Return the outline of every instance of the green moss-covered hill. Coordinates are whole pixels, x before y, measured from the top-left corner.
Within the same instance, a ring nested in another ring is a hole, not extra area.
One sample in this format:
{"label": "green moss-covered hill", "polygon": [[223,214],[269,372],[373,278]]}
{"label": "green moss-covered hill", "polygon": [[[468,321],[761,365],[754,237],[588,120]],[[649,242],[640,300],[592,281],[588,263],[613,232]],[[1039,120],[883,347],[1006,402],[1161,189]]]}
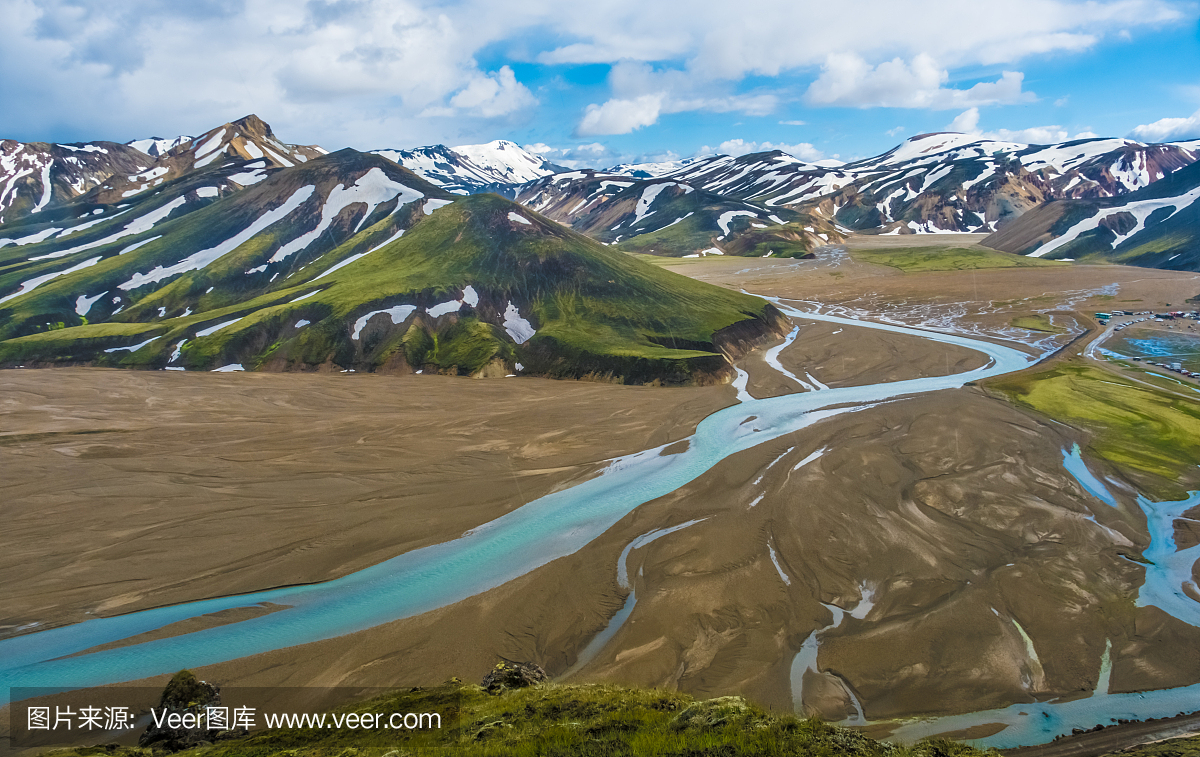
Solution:
{"label": "green moss-covered hill", "polygon": [[432,371],[472,375],[519,374],[678,384],[727,380],[733,373],[728,359],[781,328],[782,317],[766,302],[649,266],[495,195],[452,196],[382,157],[345,150],[286,169],[224,168],[185,175],[124,206],[80,207],[20,228],[0,227],[0,293],[0,365],[94,364],[120,367],[204,370],[285,370]]}

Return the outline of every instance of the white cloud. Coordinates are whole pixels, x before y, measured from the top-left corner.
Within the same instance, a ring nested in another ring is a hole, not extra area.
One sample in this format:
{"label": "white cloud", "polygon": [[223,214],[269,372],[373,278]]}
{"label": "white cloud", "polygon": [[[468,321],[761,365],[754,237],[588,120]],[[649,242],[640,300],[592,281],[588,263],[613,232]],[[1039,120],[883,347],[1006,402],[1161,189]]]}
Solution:
{"label": "white cloud", "polygon": [[1149,124],[1140,125],[1134,128],[1131,134],[1134,138],[1149,142],[1161,142],[1186,139],[1200,138],[1200,110],[1188,117],[1173,117],[1163,118]]}
{"label": "white cloud", "polygon": [[576,129],[576,133],[581,136],[625,134],[656,122],[662,109],[663,94],[641,95],[633,99],[612,99],[601,105],[592,104],[587,106],[584,115]]}
{"label": "white cloud", "polygon": [[[659,66],[658,76],[671,86],[622,88],[619,75],[612,77],[612,98],[598,107],[628,112],[628,102],[649,94],[662,95],[659,115],[687,110],[736,111],[759,116],[774,110],[776,93],[764,92],[756,104],[730,96],[731,86],[749,76],[771,77],[823,67],[820,77],[808,90],[806,100],[815,105],[949,109],[1030,101],[1034,96],[1022,89],[1024,76],[1018,69],[1006,70],[998,79],[961,89],[950,85],[950,72],[969,66],[1013,65],[1032,55],[1086,50],[1102,39],[1126,29],[1190,21],[1196,17],[1196,8],[1178,0],[1008,0],[1002,12],[982,3],[964,5],[956,0],[916,0],[904,4],[888,0],[858,0],[853,24],[845,23],[845,8],[816,0],[750,0],[735,4],[713,0],[647,3],[630,0],[610,0],[600,5],[579,4],[552,24],[573,41],[537,56],[544,63],[611,63],[614,69]],[[712,93],[723,86],[725,95]]]}
{"label": "white cloud", "polygon": [[1057,125],[1049,125],[1045,126],[1038,126],[1015,130],[1001,129],[980,133],[984,136],[1000,141],[1034,144],[1048,144],[1064,142],[1073,139],[1083,138],[1082,134],[1070,137],[1069,131]]}
{"label": "white cloud", "polygon": [[906,130],[904,126],[898,126],[884,132],[889,136],[896,136],[902,133]]}
{"label": "white cloud", "polygon": [[559,147],[544,143],[538,143],[523,145],[524,149],[548,159],[557,164],[570,169],[591,168],[607,168],[621,164],[652,163],[678,160],[680,156],[672,150],[640,153],[616,152],[610,146],[597,142]]}
{"label": "white cloud", "polygon": [[[126,140],[153,134],[194,133],[250,113],[262,115],[283,139],[319,142],[332,150],[348,144],[361,148],[462,141],[468,136],[490,136],[496,117],[517,117],[537,101],[506,65],[492,71],[481,69],[474,57],[479,49],[512,29],[476,22],[472,15],[450,8],[429,8],[417,0],[368,0],[297,3],[280,0],[252,0],[175,3],[164,0],[125,0],[119,4],[90,0],[0,0],[0,86],[10,107],[4,120],[7,130],[35,137],[70,123],[78,138]],[[419,115],[454,115],[454,121],[423,118]],[[37,70],[37,78],[20,73]]]}
{"label": "white cloud", "polygon": [[846,106],[863,108],[880,107],[920,108],[937,110],[988,104],[1013,103],[1031,100],[1034,95],[1022,91],[1023,73],[1006,71],[995,82],[981,82],[967,89],[955,89],[944,86],[949,80],[949,72],[927,54],[917,54],[910,63],[898,57],[873,67],[855,53],[833,53],[826,58],[819,77],[806,91],[805,98],[810,104]]}
{"label": "white cloud", "polygon": [[596,142],[564,147],[557,147],[544,143],[538,143],[523,145],[525,150],[553,161],[567,167],[575,167],[575,164],[582,164],[599,159],[607,159],[613,157],[610,149],[602,143]]}
{"label": "white cloud", "polygon": [[825,154],[809,143],[786,144],[768,142],[746,141],[740,138],[736,138],[722,142],[716,149],[706,145],[697,150],[697,155],[716,153],[725,154],[737,157],[747,154],[777,150],[782,151],[807,162],[814,162],[826,159]]}
{"label": "white cloud", "polygon": [[957,116],[947,127],[947,131],[966,133],[972,133],[976,132],[980,118],[980,114],[978,108],[972,107]]}
{"label": "white cloud", "polygon": [[997,141],[1033,144],[1049,144],[1081,139],[1095,138],[1097,135],[1089,131],[1083,131],[1071,136],[1068,130],[1059,125],[1034,126],[1016,130],[1011,130],[1002,128],[988,131],[979,130],[980,113],[978,108],[973,107],[957,115],[946,127],[946,131],[959,132]]}
{"label": "white cloud", "polygon": [[[398,146],[492,138],[495,118],[519,119],[534,107],[534,95],[503,66],[519,60],[551,65],[612,64],[611,92],[583,114],[578,133],[627,133],[675,112],[700,111],[769,115],[790,92],[769,79],[784,74],[804,76],[825,65],[809,96],[812,103],[962,109],[983,104],[1021,101],[1020,62],[1030,55],[1081,51],[1127,30],[1136,37],[1161,25],[1195,23],[1198,8],[1188,0],[1006,0],[1003,8],[958,0],[855,0],[854,23],[845,23],[847,7],[818,0],[747,0],[735,4],[719,0],[606,0],[602,3],[561,4],[543,0],[317,0],[301,3],[290,0],[0,0],[0,89],[5,93],[4,136],[36,137],[68,128],[79,138],[131,139],[149,134],[191,133],[254,111],[270,121],[283,138],[319,142],[330,148]],[[1012,71],[994,81],[959,90],[945,77],[979,65]],[[479,65],[504,50],[521,52],[487,66]],[[745,92],[748,76],[760,88]]]}
{"label": "white cloud", "polygon": [[591,143],[578,145],[570,149],[571,153],[576,155],[581,154],[596,155],[605,154],[608,150],[607,146],[600,143]]}
{"label": "white cloud", "polygon": [[800,120],[786,120],[784,121],[779,121],[779,125],[800,126],[807,125],[807,122]]}
{"label": "white cloud", "polygon": [[614,97],[602,104],[590,104],[585,110],[576,132],[580,136],[628,133],[636,129],[656,123],[660,115],[692,111],[723,112],[739,112],[753,116],[768,115],[778,106],[778,96],[765,93],[731,94],[729,84],[703,81],[685,71],[674,69],[659,70],[647,64],[630,61],[621,61],[612,67],[608,78]]}
{"label": "white cloud", "polygon": [[477,114],[486,118],[490,118],[509,114],[536,105],[537,101],[526,87],[517,81],[511,67],[504,66],[493,75],[481,75],[474,78],[465,88],[450,99],[451,106],[471,114]]}

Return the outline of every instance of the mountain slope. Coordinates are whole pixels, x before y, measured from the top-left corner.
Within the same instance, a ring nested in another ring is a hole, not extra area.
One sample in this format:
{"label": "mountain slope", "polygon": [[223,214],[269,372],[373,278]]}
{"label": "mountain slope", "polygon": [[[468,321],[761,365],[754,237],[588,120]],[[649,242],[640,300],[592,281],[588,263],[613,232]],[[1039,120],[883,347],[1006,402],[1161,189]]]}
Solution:
{"label": "mountain slope", "polygon": [[516,200],[597,240],[631,251],[671,256],[722,254],[787,257],[798,257],[808,254],[814,247],[842,239],[841,233],[824,219],[786,209],[769,209],[754,203],[734,200],[669,179],[638,180],[624,176],[585,170],[552,175],[520,187]]}
{"label": "mountain slope", "polygon": [[344,150],[299,166],[272,171],[261,182],[216,199],[201,198],[188,182],[217,181],[231,168],[216,165],[165,184],[126,212],[64,241],[57,237],[0,248],[0,364],[86,363],[149,368],[312,370],[428,370],[475,375],[527,374],[643,382],[687,383],[729,380],[733,373],[728,360],[762,338],[782,331],[782,317],[762,300],[700,283],[635,260],[492,194],[458,199],[379,156]]}
{"label": "mountain slope", "polygon": [[450,195],[382,158],[347,150],[288,169],[269,169],[264,159],[214,166],[187,174],[139,197],[124,211],[100,215],[99,222],[86,221],[41,241],[0,247],[0,336],[22,335],[45,328],[44,324],[104,321],[120,313],[120,321],[143,320],[148,307],[165,314],[205,309],[245,299],[281,286],[274,281],[292,274],[365,229],[383,221],[382,230],[393,233],[408,226],[420,211],[418,200],[447,203]]}
{"label": "mountain slope", "polygon": [[529,152],[512,142],[505,140],[495,140],[489,143],[473,145],[461,145],[452,148],[454,152],[467,158],[475,164],[501,177],[502,183],[514,184],[527,182],[563,170],[541,157]]}
{"label": "mountain slope", "polygon": [[185,135],[169,139],[154,137],[130,141],[126,144],[152,157],[160,157],[172,149],[182,144],[193,141],[193,137]]}
{"label": "mountain slope", "polygon": [[1124,139],[1088,139],[1053,145],[1031,145],[991,140],[972,135],[941,133],[916,136],[883,155],[835,167],[810,164],[778,151],[738,157],[717,156],[695,162],[667,176],[726,197],[756,202],[772,208],[787,207],[820,213],[854,230],[899,233],[934,233],[950,231],[990,231],[1051,199],[1118,196],[1145,187],[1200,158],[1200,144],[1190,143],[1148,145]]}
{"label": "mountain slope", "polygon": [[324,149],[314,146],[285,145],[276,138],[270,126],[253,114],[236,121],[224,124],[193,138],[184,139],[161,155],[146,169],[135,173],[117,173],[89,194],[89,198],[102,203],[115,203],[195,170],[230,161],[262,160],[270,167],[282,168],[294,166],[325,154]]}
{"label": "mountain slope", "polygon": [[484,190],[501,182],[500,176],[479,166],[442,144],[408,150],[376,150],[372,152],[412,171],[431,183],[455,194],[465,195]]}
{"label": "mountain slope", "polygon": [[0,224],[13,221],[57,207],[96,187],[116,173],[135,174],[149,168],[154,159],[132,147],[104,141],[72,144],[23,143],[12,140],[0,140]]}
{"label": "mountain slope", "polygon": [[648,179],[657,178],[677,172],[698,161],[706,159],[703,157],[696,157],[678,160],[629,164],[621,164],[605,169],[603,173],[625,176],[640,179]]}
{"label": "mountain slope", "polygon": [[983,240],[982,244],[1004,251],[1051,259],[1098,260],[1165,269],[1200,271],[1200,163],[1193,163],[1144,188],[1121,197],[1057,201],[1046,204]]}
{"label": "mountain slope", "polygon": [[187,173],[219,161],[263,159],[274,167],[288,167],[325,153],[321,148],[282,144],[276,139],[270,127],[256,116],[251,115],[211,130],[196,138],[181,137],[173,140],[138,140],[127,145],[105,142],[95,142],[67,145],[0,141],[0,223],[11,222],[61,206],[85,195],[100,203],[115,203]]}

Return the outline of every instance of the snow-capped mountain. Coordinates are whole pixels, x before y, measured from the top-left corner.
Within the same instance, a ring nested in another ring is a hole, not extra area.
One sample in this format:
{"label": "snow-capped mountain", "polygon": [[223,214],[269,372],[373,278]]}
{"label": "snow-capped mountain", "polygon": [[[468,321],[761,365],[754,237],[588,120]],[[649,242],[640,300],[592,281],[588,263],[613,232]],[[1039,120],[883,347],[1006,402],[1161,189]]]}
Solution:
{"label": "snow-capped mountain", "polygon": [[443,145],[435,145],[409,150],[376,150],[372,152],[407,168],[428,181],[453,193],[465,195],[506,184],[501,179],[501,175],[477,165],[471,160]]}
{"label": "snow-capped mountain", "polygon": [[563,170],[544,158],[527,151],[512,142],[504,140],[496,140],[485,144],[456,146],[451,149],[457,153],[464,156],[480,167],[502,177],[502,183],[514,184],[527,182]]}
{"label": "snow-capped mountain", "polygon": [[[97,191],[48,211],[0,226],[0,365],[88,364],[174,370],[349,370],[507,376],[516,373],[554,377],[614,376],[627,383],[701,383],[732,378],[731,356],[755,340],[785,333],[785,323],[773,307],[757,298],[709,285],[680,284],[687,280],[607,247],[497,195],[455,196],[381,156],[346,149],[283,167],[274,164],[284,153],[248,159],[242,154],[253,141],[224,126],[205,135],[215,146],[180,144],[167,155],[199,163],[215,150],[223,156],[129,196],[106,202]],[[567,314],[555,304],[583,293],[582,302]]]}
{"label": "snow-capped mountain", "polygon": [[1200,166],[1200,161],[1178,170],[1146,187],[1119,197],[1072,199],[1049,202],[1026,214],[985,239],[982,244],[1005,251],[1050,259],[1095,260],[1177,270],[1200,270]]}
{"label": "snow-capped mountain", "polygon": [[679,160],[628,164],[621,164],[602,170],[607,174],[627,176],[640,179],[648,179],[661,177],[681,170],[699,161],[706,159],[704,156]]}
{"label": "snow-capped mountain", "polygon": [[821,245],[844,239],[843,231],[823,217],[786,208],[773,208],[704,191],[670,177],[642,180],[612,173],[583,170],[551,175],[520,187],[515,199],[524,205],[607,244],[619,244],[622,249],[671,256],[726,254],[784,257],[802,257]]}
{"label": "snow-capped mountain", "polygon": [[853,230],[904,233],[991,230],[1050,199],[1119,196],[1144,187],[1200,158],[1196,143],[1146,144],[1124,139],[1089,139],[1053,145],[1031,145],[991,140],[968,134],[943,133],[916,136],[883,155],[834,167],[807,163],[780,151],[738,157],[718,156],[702,159],[666,176],[723,196],[761,203],[765,206],[817,210]]}
{"label": "snow-capped mountain", "polygon": [[[852,232],[893,234],[997,231],[1023,215],[1059,200],[1110,200],[1142,191],[1200,159],[1200,141],[1148,145],[1128,139],[1085,139],[1050,145],[1030,145],[956,133],[921,134],[878,156],[840,165],[806,162],[779,150],[736,157],[720,155],[654,163],[624,164],[605,170],[568,171],[504,139],[478,145],[375,151],[375,155],[402,166],[454,195],[497,192],[596,239],[632,251],[671,255],[707,253],[796,256]],[[193,137],[149,138],[122,145],[101,142],[75,145],[0,142],[0,219],[21,223],[6,239],[17,247],[75,234],[74,222],[98,225],[106,219],[85,217],[172,188],[170,198],[192,185],[205,193],[188,201],[227,196],[260,182],[274,172],[299,166],[326,153],[321,148],[285,144],[256,116],[248,116]],[[27,224],[20,219],[35,216],[46,220]]]}
{"label": "snow-capped mountain", "polygon": [[325,153],[324,149],[314,146],[287,145],[276,139],[269,126],[256,116],[251,115],[207,132],[196,138],[147,139],[121,144],[103,141],[71,144],[25,143],[8,140],[0,140],[0,223],[55,208],[89,193],[92,199],[101,202],[115,201],[161,185],[188,172],[220,161],[262,159],[274,167],[288,167]]}
{"label": "snow-capped mountain", "polygon": [[[254,160],[263,160],[263,167],[284,168],[300,164],[327,153],[324,149],[317,146],[305,146],[286,144],[277,139],[268,125],[255,115],[250,115],[236,121],[224,124],[193,138],[180,137],[175,140],[158,140],[165,144],[174,144],[145,169],[134,172],[114,174],[95,191],[93,199],[99,202],[113,202],[139,194],[190,172],[216,164]],[[152,149],[158,149],[159,142],[145,145]],[[152,140],[139,140],[144,144]]]}
{"label": "snow-capped mountain", "polygon": [[0,223],[11,221],[56,207],[89,191],[116,173],[135,174],[147,169],[154,160],[132,147],[110,142],[97,142],[66,144],[24,143],[11,140],[0,140]]}
{"label": "snow-capped mountain", "polygon": [[541,157],[527,151],[511,142],[499,140],[485,144],[462,146],[451,148],[441,144],[405,150],[386,149],[371,151],[405,167],[429,181],[455,194],[470,194],[482,191],[501,191],[564,170]]}

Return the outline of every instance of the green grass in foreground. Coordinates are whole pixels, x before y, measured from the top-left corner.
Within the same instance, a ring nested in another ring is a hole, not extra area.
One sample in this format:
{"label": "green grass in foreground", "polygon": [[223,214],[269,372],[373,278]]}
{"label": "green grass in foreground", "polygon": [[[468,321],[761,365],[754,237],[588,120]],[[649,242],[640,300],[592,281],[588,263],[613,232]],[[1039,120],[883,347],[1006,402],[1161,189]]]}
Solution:
{"label": "green grass in foreground", "polygon": [[1193,469],[1200,457],[1200,402],[1181,401],[1178,397],[1129,380],[1117,374],[1086,365],[1064,364],[1043,372],[1006,377],[988,384],[1014,401],[1053,418],[1084,427],[1095,434],[1090,446],[1097,454],[1120,467],[1153,476],[1148,485],[1152,496],[1175,499],[1184,497],[1184,490],[1177,482],[1183,471]]}
{"label": "green grass in foreground", "polygon": [[857,261],[893,267],[905,272],[916,272],[989,269],[994,268],[1063,266],[1070,264],[1025,257],[1020,255],[975,248],[945,248],[925,246],[919,247],[873,250],[853,250],[850,255]]}
{"label": "green grass in foreground", "polygon": [[1050,333],[1063,333],[1064,330],[1053,325],[1048,317],[1044,313],[1015,317],[1010,323],[1016,327],[1032,331],[1036,331]]}
{"label": "green grass in foreground", "polygon": [[[364,713],[440,712],[443,728],[423,731],[361,730],[279,730],[216,743],[176,753],[208,757],[286,755],[290,757],[326,757],[358,755],[495,755],[532,756],[617,755],[632,757],[779,755],[879,757],[978,757],[984,753],[950,740],[927,740],[908,747],[875,741],[856,732],[812,720],[769,714],[736,696],[700,701],[679,693],[601,685],[544,685],[491,695],[479,687],[452,683],[437,687],[392,693],[342,710]],[[149,749],[93,747],[59,751],[55,755],[150,755]]]}

